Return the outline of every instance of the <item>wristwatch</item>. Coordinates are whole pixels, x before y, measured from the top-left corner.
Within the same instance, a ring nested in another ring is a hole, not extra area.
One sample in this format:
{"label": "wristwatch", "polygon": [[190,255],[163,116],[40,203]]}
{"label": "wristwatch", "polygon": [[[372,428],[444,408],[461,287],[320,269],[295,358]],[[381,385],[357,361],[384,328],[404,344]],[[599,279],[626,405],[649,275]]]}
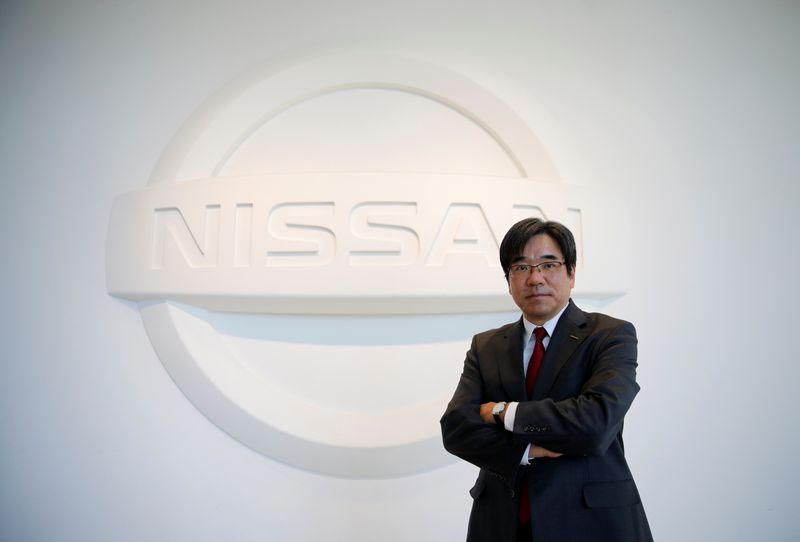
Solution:
{"label": "wristwatch", "polygon": [[503,426],[503,421],[500,416],[506,408],[506,402],[497,402],[492,409],[492,415],[496,424]]}

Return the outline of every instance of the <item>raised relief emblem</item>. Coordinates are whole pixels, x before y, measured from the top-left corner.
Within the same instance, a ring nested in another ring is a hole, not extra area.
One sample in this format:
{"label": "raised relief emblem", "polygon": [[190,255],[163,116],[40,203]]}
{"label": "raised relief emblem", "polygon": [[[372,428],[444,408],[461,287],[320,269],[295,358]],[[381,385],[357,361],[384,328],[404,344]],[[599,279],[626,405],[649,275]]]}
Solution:
{"label": "raised relief emblem", "polygon": [[[117,197],[111,214],[107,246],[107,286],[109,294],[137,302],[149,337],[162,363],[188,399],[216,425],[246,445],[278,461],[325,474],[359,477],[397,476],[431,469],[453,460],[441,449],[438,421],[464,357],[466,338],[452,330],[484,327],[463,319],[493,319],[498,312],[514,312],[497,257],[498,243],[510,225],[526,215],[558,220],[571,227],[580,248],[576,295],[602,300],[625,292],[626,220],[617,199],[562,182],[549,153],[528,123],[489,91],[461,74],[417,60],[387,56],[348,54],[302,61],[282,69],[257,71],[223,89],[196,113],[168,147],[146,187]],[[598,239],[617,240],[602,246]]]}

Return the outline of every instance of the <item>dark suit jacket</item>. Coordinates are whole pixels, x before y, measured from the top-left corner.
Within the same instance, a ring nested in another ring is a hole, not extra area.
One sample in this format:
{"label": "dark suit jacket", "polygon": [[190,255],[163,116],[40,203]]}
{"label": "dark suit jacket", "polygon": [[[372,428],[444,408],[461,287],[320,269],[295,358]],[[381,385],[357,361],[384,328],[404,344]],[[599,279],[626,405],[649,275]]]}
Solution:
{"label": "dark suit jacket", "polygon": [[[537,542],[626,542],[653,541],[635,483],[625,460],[622,435],[623,419],[639,389],[635,380],[637,351],[635,330],[632,324],[601,314],[583,312],[570,300],[552,335],[533,391],[533,400],[527,400],[522,362],[524,327],[521,321],[474,336],[457,389],[441,421],[444,445],[449,452],[480,467],[479,477],[470,492],[474,500],[467,536],[468,542],[512,542],[516,537],[520,476],[525,471],[530,494],[533,540]],[[479,405],[492,401],[519,401],[513,431],[481,421]],[[557,459],[533,459],[529,468],[518,465],[528,442],[565,454]]]}

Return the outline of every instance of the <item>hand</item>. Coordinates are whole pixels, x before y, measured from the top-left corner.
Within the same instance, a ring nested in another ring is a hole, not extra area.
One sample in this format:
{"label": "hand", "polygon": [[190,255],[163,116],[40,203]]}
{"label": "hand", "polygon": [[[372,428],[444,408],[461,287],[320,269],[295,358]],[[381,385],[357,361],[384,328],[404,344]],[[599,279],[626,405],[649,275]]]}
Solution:
{"label": "hand", "polygon": [[563,455],[562,453],[553,452],[543,447],[536,445],[531,445],[529,453],[529,458],[533,459],[536,458],[555,458],[559,457]]}
{"label": "hand", "polygon": [[481,405],[479,410],[480,416],[483,421],[494,425],[495,423],[492,413],[492,409],[493,409],[496,403],[494,402],[489,402]]}

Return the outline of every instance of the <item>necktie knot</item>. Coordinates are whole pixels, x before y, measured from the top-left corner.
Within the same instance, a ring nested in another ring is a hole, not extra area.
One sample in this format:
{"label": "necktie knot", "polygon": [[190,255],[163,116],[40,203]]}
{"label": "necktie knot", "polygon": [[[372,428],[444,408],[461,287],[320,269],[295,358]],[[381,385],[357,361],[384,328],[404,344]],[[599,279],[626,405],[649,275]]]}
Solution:
{"label": "necktie knot", "polygon": [[534,329],[534,334],[537,342],[542,342],[545,336],[547,336],[547,332],[544,327],[538,327]]}

